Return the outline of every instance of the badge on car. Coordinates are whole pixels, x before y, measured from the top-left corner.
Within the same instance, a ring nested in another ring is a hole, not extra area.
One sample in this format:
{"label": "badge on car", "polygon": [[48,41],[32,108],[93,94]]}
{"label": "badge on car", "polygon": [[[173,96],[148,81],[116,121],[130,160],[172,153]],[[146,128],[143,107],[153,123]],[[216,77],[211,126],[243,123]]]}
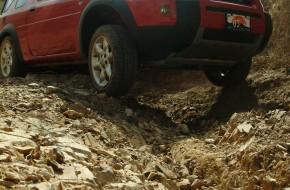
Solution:
{"label": "badge on car", "polygon": [[240,31],[244,31],[249,32],[250,30],[250,16],[247,16],[235,14],[229,14],[228,12],[227,17],[227,29],[232,30]]}

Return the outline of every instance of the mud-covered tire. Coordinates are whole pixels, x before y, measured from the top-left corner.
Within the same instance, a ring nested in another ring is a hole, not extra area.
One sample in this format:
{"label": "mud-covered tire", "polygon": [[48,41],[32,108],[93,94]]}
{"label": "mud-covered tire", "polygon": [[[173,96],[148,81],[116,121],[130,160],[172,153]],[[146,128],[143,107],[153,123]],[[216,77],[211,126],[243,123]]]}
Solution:
{"label": "mud-covered tire", "polygon": [[129,91],[133,84],[136,76],[137,70],[137,54],[136,49],[127,32],[124,27],[117,25],[103,25],[96,30],[91,40],[89,50],[89,71],[93,82],[98,92],[107,94],[110,96],[118,97],[124,95]]}
{"label": "mud-covered tire", "polygon": [[228,87],[236,85],[244,81],[247,77],[250,71],[251,66],[252,62],[251,59],[247,59],[246,61],[240,62],[233,66],[228,68],[216,69],[209,69],[204,71],[207,78],[210,82],[217,86],[224,87]]}
{"label": "mud-covered tire", "polygon": [[15,45],[13,40],[10,36],[6,36],[1,42],[0,51],[0,78],[6,78],[13,77],[24,76],[25,74],[25,68],[23,64],[19,61]]}

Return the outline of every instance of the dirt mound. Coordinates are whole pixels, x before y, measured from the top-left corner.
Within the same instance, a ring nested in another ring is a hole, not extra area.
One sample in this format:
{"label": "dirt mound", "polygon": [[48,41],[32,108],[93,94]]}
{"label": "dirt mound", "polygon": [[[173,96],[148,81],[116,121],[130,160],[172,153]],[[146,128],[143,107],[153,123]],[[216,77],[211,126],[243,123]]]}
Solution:
{"label": "dirt mound", "polygon": [[273,23],[273,32],[269,42],[264,52],[260,55],[256,56],[253,69],[257,70],[264,68],[268,68],[272,69],[284,67],[290,69],[290,26],[289,28],[290,22],[290,5],[288,0],[262,0],[266,11],[267,11],[272,15]]}

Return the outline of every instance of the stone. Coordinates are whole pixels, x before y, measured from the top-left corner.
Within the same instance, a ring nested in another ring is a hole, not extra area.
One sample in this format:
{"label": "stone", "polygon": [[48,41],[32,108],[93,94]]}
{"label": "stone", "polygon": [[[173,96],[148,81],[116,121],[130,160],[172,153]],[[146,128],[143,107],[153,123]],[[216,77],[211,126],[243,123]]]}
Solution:
{"label": "stone", "polygon": [[19,146],[14,146],[15,149],[20,153],[26,155],[30,153],[35,147],[29,146],[17,147]]}
{"label": "stone", "polygon": [[30,189],[41,190],[50,190],[54,189],[55,186],[51,183],[47,182],[40,182],[42,183],[32,184],[28,185],[29,190]]}
{"label": "stone", "polygon": [[108,139],[108,137],[105,131],[101,131],[100,134],[103,140],[104,140]]}
{"label": "stone", "polygon": [[182,181],[177,183],[178,188],[181,190],[186,190],[190,187],[190,183],[188,179],[183,179]]}
{"label": "stone", "polygon": [[189,129],[187,125],[185,124],[178,124],[178,130],[181,131],[181,132],[186,134],[189,133]]}
{"label": "stone", "polygon": [[11,187],[16,185],[14,182],[10,181],[8,181],[0,179],[0,185],[8,187]]}
{"label": "stone", "polygon": [[189,171],[187,167],[186,166],[182,164],[181,168],[182,168],[179,172],[179,174],[183,177],[185,177],[189,175]]}
{"label": "stone", "polygon": [[46,93],[49,94],[56,93],[59,89],[59,88],[52,86],[47,86],[46,89]]}
{"label": "stone", "polygon": [[157,133],[161,135],[163,133],[161,129],[159,128],[157,127],[159,126],[154,126],[153,128]]}
{"label": "stone", "polygon": [[82,136],[82,140],[83,140],[85,145],[95,147],[101,146],[100,145],[97,141],[92,135],[91,133],[87,133]]}
{"label": "stone", "polygon": [[68,166],[64,167],[64,169],[62,175],[59,176],[59,179],[64,179],[62,180],[68,179],[73,180],[77,180],[78,178],[76,174],[75,167],[73,166]]}
{"label": "stone", "polygon": [[74,93],[82,96],[88,96],[91,94],[83,90],[78,90],[80,89],[76,90],[75,89]]}
{"label": "stone", "polygon": [[150,172],[147,178],[149,180],[154,180],[161,179],[159,178],[162,176],[158,175],[158,173],[154,172]]}
{"label": "stone", "polygon": [[129,139],[129,140],[131,144],[132,145],[136,148],[138,149],[143,146],[147,144],[146,143],[142,136],[140,135],[134,135],[133,137]]}
{"label": "stone", "polygon": [[208,144],[215,144],[216,140],[214,139],[205,139],[205,143]]}
{"label": "stone", "polygon": [[0,161],[3,162],[11,162],[12,161],[12,157],[10,155],[6,154],[2,154],[1,156],[0,154]]}
{"label": "stone", "polygon": [[87,107],[86,107],[80,103],[76,103],[68,105],[68,109],[71,110],[73,110],[83,115],[85,115],[87,112]]}
{"label": "stone", "polygon": [[77,119],[83,117],[84,115],[80,113],[75,111],[76,110],[66,110],[64,113],[64,115],[68,118],[73,119]]}
{"label": "stone", "polygon": [[39,84],[35,83],[32,83],[28,84],[28,88],[29,87],[34,89],[39,88]]}
{"label": "stone", "polygon": [[138,184],[142,184],[143,182],[140,178],[139,174],[136,173],[132,176],[130,176],[128,177],[130,181],[131,181]]}
{"label": "stone", "polygon": [[192,183],[197,179],[198,179],[198,176],[196,175],[191,175],[187,176],[187,178],[191,184]]}
{"label": "stone", "polygon": [[96,177],[94,175],[88,168],[89,167],[84,166],[80,164],[74,164],[75,169],[77,177],[78,177],[78,180],[85,180],[94,181]]}
{"label": "stone", "polygon": [[173,160],[173,159],[168,156],[164,156],[163,159],[164,162],[168,164],[175,162]]}
{"label": "stone", "polygon": [[144,189],[138,184],[130,181],[126,183],[112,183],[105,186],[104,189],[113,189],[111,190],[115,189],[118,190],[116,189],[121,190],[139,190]]}
{"label": "stone", "polygon": [[115,163],[111,165],[115,170],[119,170],[123,168],[123,166],[119,163]]}
{"label": "stone", "polygon": [[86,146],[78,143],[73,140],[72,138],[66,137],[58,137],[57,140],[57,145],[65,147],[68,147],[72,149],[76,153],[78,153],[82,155],[82,157],[83,157],[90,160],[92,157],[92,153],[90,149]]}
{"label": "stone", "polygon": [[140,190],[141,188],[142,187],[138,184],[134,182],[130,181],[124,184],[124,189],[129,190]]}
{"label": "stone", "polygon": [[4,142],[7,141],[12,142],[16,143],[14,142],[19,142],[20,144],[24,144],[37,145],[32,141],[28,139],[32,139],[32,136],[28,134],[24,131],[20,130],[15,130],[11,132],[1,132],[0,135],[0,142]]}
{"label": "stone", "polygon": [[204,184],[201,180],[197,179],[191,184],[191,189],[194,190],[200,190]]}
{"label": "stone", "polygon": [[261,186],[262,186],[264,190],[270,190],[277,189],[279,185],[278,186],[277,180],[269,176],[265,176],[262,180],[262,182]]}
{"label": "stone", "polygon": [[23,108],[27,109],[31,108],[33,104],[25,102],[20,102],[22,103],[19,103],[15,106],[19,108]]}
{"label": "stone", "polygon": [[112,158],[116,158],[117,156],[114,152],[114,151],[107,150],[94,148],[90,148],[90,150],[94,153],[104,155]]}
{"label": "stone", "polygon": [[244,151],[254,142],[255,138],[255,136],[252,137],[252,138],[248,140],[245,144],[238,149],[239,152],[243,152]]}
{"label": "stone", "polygon": [[277,115],[276,116],[276,117],[279,121],[285,113],[288,113],[285,111],[279,111]]}
{"label": "stone", "polygon": [[290,143],[285,143],[285,147],[286,147],[288,152],[290,153]]}
{"label": "stone", "polygon": [[260,185],[261,184],[261,180],[260,177],[256,176],[254,176],[253,175],[252,180],[255,184]]}
{"label": "stone", "polygon": [[174,173],[169,169],[165,166],[160,165],[162,164],[157,163],[155,167],[156,167],[156,170],[162,172],[167,178],[172,179],[176,179],[177,177],[175,173]]}
{"label": "stone", "polygon": [[248,122],[245,122],[237,126],[237,128],[239,131],[239,132],[243,133],[241,132],[249,133],[253,127],[252,125],[247,123]]}
{"label": "stone", "polygon": [[288,152],[287,151],[287,147],[286,149],[284,146],[277,144],[276,146],[279,150],[284,151]]}
{"label": "stone", "polygon": [[80,121],[78,120],[74,120],[71,122],[72,126],[73,127],[80,128],[82,126]]}
{"label": "stone", "polygon": [[131,117],[134,113],[132,109],[127,108],[126,110],[125,108],[125,112],[127,117]]}
{"label": "stone", "polygon": [[153,120],[152,119],[149,123],[150,126],[154,128],[158,128],[159,125]]}
{"label": "stone", "polygon": [[162,177],[161,182],[166,188],[165,189],[171,190],[175,190],[179,189],[175,181],[169,179],[163,178]]}
{"label": "stone", "polygon": [[111,183],[116,181],[116,177],[114,173],[112,168],[111,167],[107,167],[103,169],[103,170],[96,173],[96,179],[98,183],[102,186],[108,183]]}
{"label": "stone", "polygon": [[15,183],[19,183],[20,182],[22,178],[21,177],[18,173],[14,172],[12,172],[8,171],[4,173],[4,180],[6,180],[11,181]]}
{"label": "stone", "polygon": [[137,150],[141,152],[146,152],[152,154],[153,154],[153,147],[149,145],[144,145],[142,146]]}
{"label": "stone", "polygon": [[48,154],[46,155],[49,159],[54,160],[58,163],[64,163],[64,155],[60,148],[58,147],[56,148],[52,148],[54,149],[50,150]]}

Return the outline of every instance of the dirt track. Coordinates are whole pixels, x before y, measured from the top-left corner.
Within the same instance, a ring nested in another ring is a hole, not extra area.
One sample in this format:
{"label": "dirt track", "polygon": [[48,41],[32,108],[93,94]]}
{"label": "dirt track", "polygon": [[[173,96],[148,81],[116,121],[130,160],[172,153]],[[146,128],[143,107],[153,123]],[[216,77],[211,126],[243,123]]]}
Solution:
{"label": "dirt track", "polygon": [[289,0],[263,0],[266,10],[270,12],[274,20],[274,29],[271,41],[263,54],[254,58],[253,70],[247,81],[236,87],[225,89],[215,87],[206,80],[202,72],[189,71],[168,73],[142,72],[130,94],[125,97],[118,99],[95,93],[88,76],[84,74],[71,74],[67,72],[39,74],[35,71],[24,79],[18,78],[0,81],[0,189],[38,189],[42,190],[61,189],[102,189],[161,190],[166,189],[175,190],[179,189],[242,190],[290,190],[290,110],[289,19]]}
{"label": "dirt track", "polygon": [[[243,189],[281,189],[290,185],[290,164],[289,153],[290,149],[289,76],[285,69],[254,72],[249,77],[248,81],[230,89],[223,89],[215,87],[208,82],[201,72],[149,73],[143,72],[129,95],[120,99],[111,98],[95,92],[92,87],[88,76],[81,74],[62,75],[46,74],[30,74],[24,79],[11,79],[7,81],[1,81],[1,118],[1,159],[0,171],[2,187],[13,187],[17,189],[48,189],[54,188],[113,189]],[[11,137],[17,135],[21,136],[17,139]]]}

